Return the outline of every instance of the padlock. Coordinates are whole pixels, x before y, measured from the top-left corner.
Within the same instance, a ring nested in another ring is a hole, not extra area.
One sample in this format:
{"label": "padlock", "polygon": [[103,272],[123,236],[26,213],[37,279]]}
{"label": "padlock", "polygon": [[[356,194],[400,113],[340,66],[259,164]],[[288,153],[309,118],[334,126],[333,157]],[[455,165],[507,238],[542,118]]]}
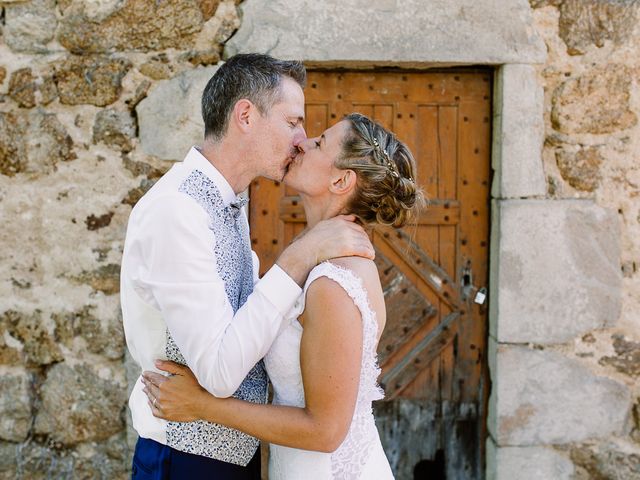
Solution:
{"label": "padlock", "polygon": [[473,301],[477,304],[481,305],[485,303],[487,294],[487,290],[486,287],[481,287],[477,292]]}

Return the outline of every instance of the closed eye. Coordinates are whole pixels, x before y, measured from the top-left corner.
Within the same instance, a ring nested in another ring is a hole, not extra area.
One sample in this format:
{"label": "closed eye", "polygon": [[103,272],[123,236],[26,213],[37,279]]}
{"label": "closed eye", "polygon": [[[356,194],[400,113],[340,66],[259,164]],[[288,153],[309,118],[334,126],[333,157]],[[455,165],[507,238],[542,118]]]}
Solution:
{"label": "closed eye", "polygon": [[304,118],[302,117],[288,117],[287,122],[291,128],[295,128],[299,127],[303,128],[304,126]]}
{"label": "closed eye", "polygon": [[321,144],[322,143],[318,140],[317,140],[314,142],[317,148],[320,148]]}

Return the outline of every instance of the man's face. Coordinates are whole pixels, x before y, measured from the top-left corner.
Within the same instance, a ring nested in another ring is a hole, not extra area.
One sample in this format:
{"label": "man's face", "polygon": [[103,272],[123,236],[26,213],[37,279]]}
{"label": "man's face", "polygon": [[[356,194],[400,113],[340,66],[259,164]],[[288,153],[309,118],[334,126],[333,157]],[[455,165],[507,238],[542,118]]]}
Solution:
{"label": "man's face", "polygon": [[297,145],[307,137],[304,128],[304,95],[300,85],[291,78],[286,77],[282,79],[280,98],[260,120],[260,125],[258,129],[260,140],[258,144],[259,150],[260,175],[281,182],[290,164],[298,153]]}

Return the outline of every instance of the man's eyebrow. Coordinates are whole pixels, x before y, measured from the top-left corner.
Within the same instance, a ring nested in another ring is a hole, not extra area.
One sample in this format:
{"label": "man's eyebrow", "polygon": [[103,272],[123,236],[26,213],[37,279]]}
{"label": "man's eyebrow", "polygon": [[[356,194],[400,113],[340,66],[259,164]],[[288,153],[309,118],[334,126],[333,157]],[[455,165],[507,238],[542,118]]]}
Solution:
{"label": "man's eyebrow", "polygon": [[326,144],[326,138],[324,134],[321,134],[320,138],[321,139],[320,142],[321,144],[323,140]]}

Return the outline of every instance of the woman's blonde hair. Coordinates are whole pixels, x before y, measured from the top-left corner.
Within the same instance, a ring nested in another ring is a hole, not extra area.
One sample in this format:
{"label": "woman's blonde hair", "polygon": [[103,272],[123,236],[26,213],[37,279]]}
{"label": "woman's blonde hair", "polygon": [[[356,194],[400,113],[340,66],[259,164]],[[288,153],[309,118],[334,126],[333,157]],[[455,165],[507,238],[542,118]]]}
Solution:
{"label": "woman's blonde hair", "polygon": [[347,212],[355,215],[364,223],[376,223],[400,227],[406,223],[415,209],[423,203],[423,196],[416,183],[416,166],[414,158],[407,146],[396,138],[394,134],[362,114],[353,113],[345,117],[350,126],[344,139],[341,152],[335,163],[336,168],[353,170],[357,176],[356,190],[346,207]]}

